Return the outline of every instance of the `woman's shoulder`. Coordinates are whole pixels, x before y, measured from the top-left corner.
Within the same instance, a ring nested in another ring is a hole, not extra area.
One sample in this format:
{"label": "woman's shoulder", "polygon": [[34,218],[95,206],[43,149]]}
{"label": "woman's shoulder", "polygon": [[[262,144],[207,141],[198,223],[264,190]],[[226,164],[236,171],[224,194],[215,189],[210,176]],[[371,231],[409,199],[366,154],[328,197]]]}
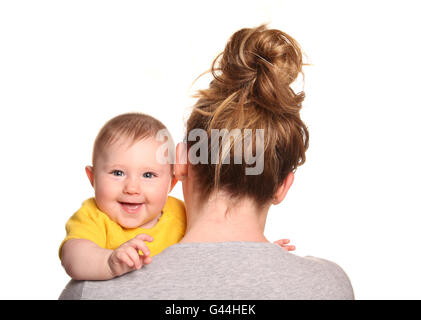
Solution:
{"label": "woman's shoulder", "polygon": [[335,300],[351,300],[355,299],[352,285],[348,276],[342,267],[338,264],[332,261],[322,258],[311,256],[302,257],[291,254],[299,265],[303,265],[303,272],[307,274],[309,271],[311,274],[312,281],[322,284],[320,288],[326,299]]}
{"label": "woman's shoulder", "polygon": [[[267,270],[272,273],[273,278],[284,278],[287,273],[291,283],[304,285],[304,282],[307,287],[317,288],[317,295],[318,299],[340,300],[346,299],[347,300],[355,298],[350,280],[345,271],[336,263],[329,260],[312,256],[307,256],[303,257],[287,251],[274,244],[267,244],[264,254],[266,262],[262,262],[262,264],[267,264]],[[275,265],[282,266],[280,269],[275,270]],[[259,257],[256,251],[256,259]]]}
{"label": "woman's shoulder", "polygon": [[260,274],[265,274],[265,278],[289,287],[292,292],[296,291],[297,296],[302,297],[333,300],[354,299],[353,289],[350,281],[344,270],[336,263],[328,260],[312,256],[303,257],[287,251],[279,246],[271,243],[247,242],[227,242],[223,243],[215,243],[187,244],[179,245],[187,255],[189,247],[196,248],[195,255],[196,260],[201,249],[208,255],[219,256],[224,259],[226,265],[224,266],[226,270],[238,268],[242,268],[245,260],[247,261],[244,270],[253,265],[253,270],[260,270]]}

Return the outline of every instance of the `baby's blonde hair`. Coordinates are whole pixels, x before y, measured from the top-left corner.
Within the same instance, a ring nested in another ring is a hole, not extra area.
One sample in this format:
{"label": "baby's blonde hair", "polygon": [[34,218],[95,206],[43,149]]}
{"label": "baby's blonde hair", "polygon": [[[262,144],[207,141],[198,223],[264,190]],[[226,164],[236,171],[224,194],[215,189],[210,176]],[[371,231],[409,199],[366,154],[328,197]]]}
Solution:
{"label": "baby's blonde hair", "polygon": [[152,116],[141,113],[132,112],[119,115],[111,119],[102,127],[95,140],[92,157],[92,165],[95,167],[96,160],[101,152],[108,146],[109,146],[121,138],[126,138],[132,143],[134,143],[149,137],[155,137],[159,131],[166,128],[164,124]]}

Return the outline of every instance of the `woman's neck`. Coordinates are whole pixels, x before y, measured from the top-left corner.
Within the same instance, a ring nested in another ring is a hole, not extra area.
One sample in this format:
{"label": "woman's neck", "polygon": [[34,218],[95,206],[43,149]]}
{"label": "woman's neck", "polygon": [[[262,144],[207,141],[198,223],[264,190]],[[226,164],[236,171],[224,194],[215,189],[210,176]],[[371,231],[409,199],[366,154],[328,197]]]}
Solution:
{"label": "woman's neck", "polygon": [[269,242],[264,236],[264,229],[269,206],[258,210],[251,199],[244,199],[234,202],[227,196],[219,192],[217,195],[213,195],[205,202],[198,201],[198,199],[191,201],[186,201],[186,208],[188,215],[186,232],[184,238],[180,241],[181,243],[192,242],[220,242],[239,241],[262,242]]}

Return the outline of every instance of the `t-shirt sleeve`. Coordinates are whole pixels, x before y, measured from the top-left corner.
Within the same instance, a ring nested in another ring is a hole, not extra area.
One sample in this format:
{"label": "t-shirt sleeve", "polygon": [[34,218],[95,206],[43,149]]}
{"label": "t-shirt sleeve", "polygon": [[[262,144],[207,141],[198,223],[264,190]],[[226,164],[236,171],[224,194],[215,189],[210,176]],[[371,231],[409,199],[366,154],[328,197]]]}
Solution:
{"label": "t-shirt sleeve", "polygon": [[67,240],[72,239],[86,239],[91,241],[95,243],[100,247],[105,248],[106,244],[106,229],[103,222],[100,218],[98,213],[87,209],[83,207],[75,213],[68,221],[66,224],[66,237],[62,242],[59,248],[59,256],[61,260],[61,249],[63,245]]}

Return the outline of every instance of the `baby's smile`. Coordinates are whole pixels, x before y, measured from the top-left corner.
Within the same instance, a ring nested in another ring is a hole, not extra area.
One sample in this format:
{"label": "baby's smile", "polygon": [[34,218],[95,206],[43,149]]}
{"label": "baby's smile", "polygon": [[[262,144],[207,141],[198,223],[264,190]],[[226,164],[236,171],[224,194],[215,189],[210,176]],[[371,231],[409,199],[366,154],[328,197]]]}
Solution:
{"label": "baby's smile", "polygon": [[134,214],[138,213],[144,204],[144,203],[126,202],[120,202],[120,201],[118,202],[125,212],[126,212],[130,214]]}

